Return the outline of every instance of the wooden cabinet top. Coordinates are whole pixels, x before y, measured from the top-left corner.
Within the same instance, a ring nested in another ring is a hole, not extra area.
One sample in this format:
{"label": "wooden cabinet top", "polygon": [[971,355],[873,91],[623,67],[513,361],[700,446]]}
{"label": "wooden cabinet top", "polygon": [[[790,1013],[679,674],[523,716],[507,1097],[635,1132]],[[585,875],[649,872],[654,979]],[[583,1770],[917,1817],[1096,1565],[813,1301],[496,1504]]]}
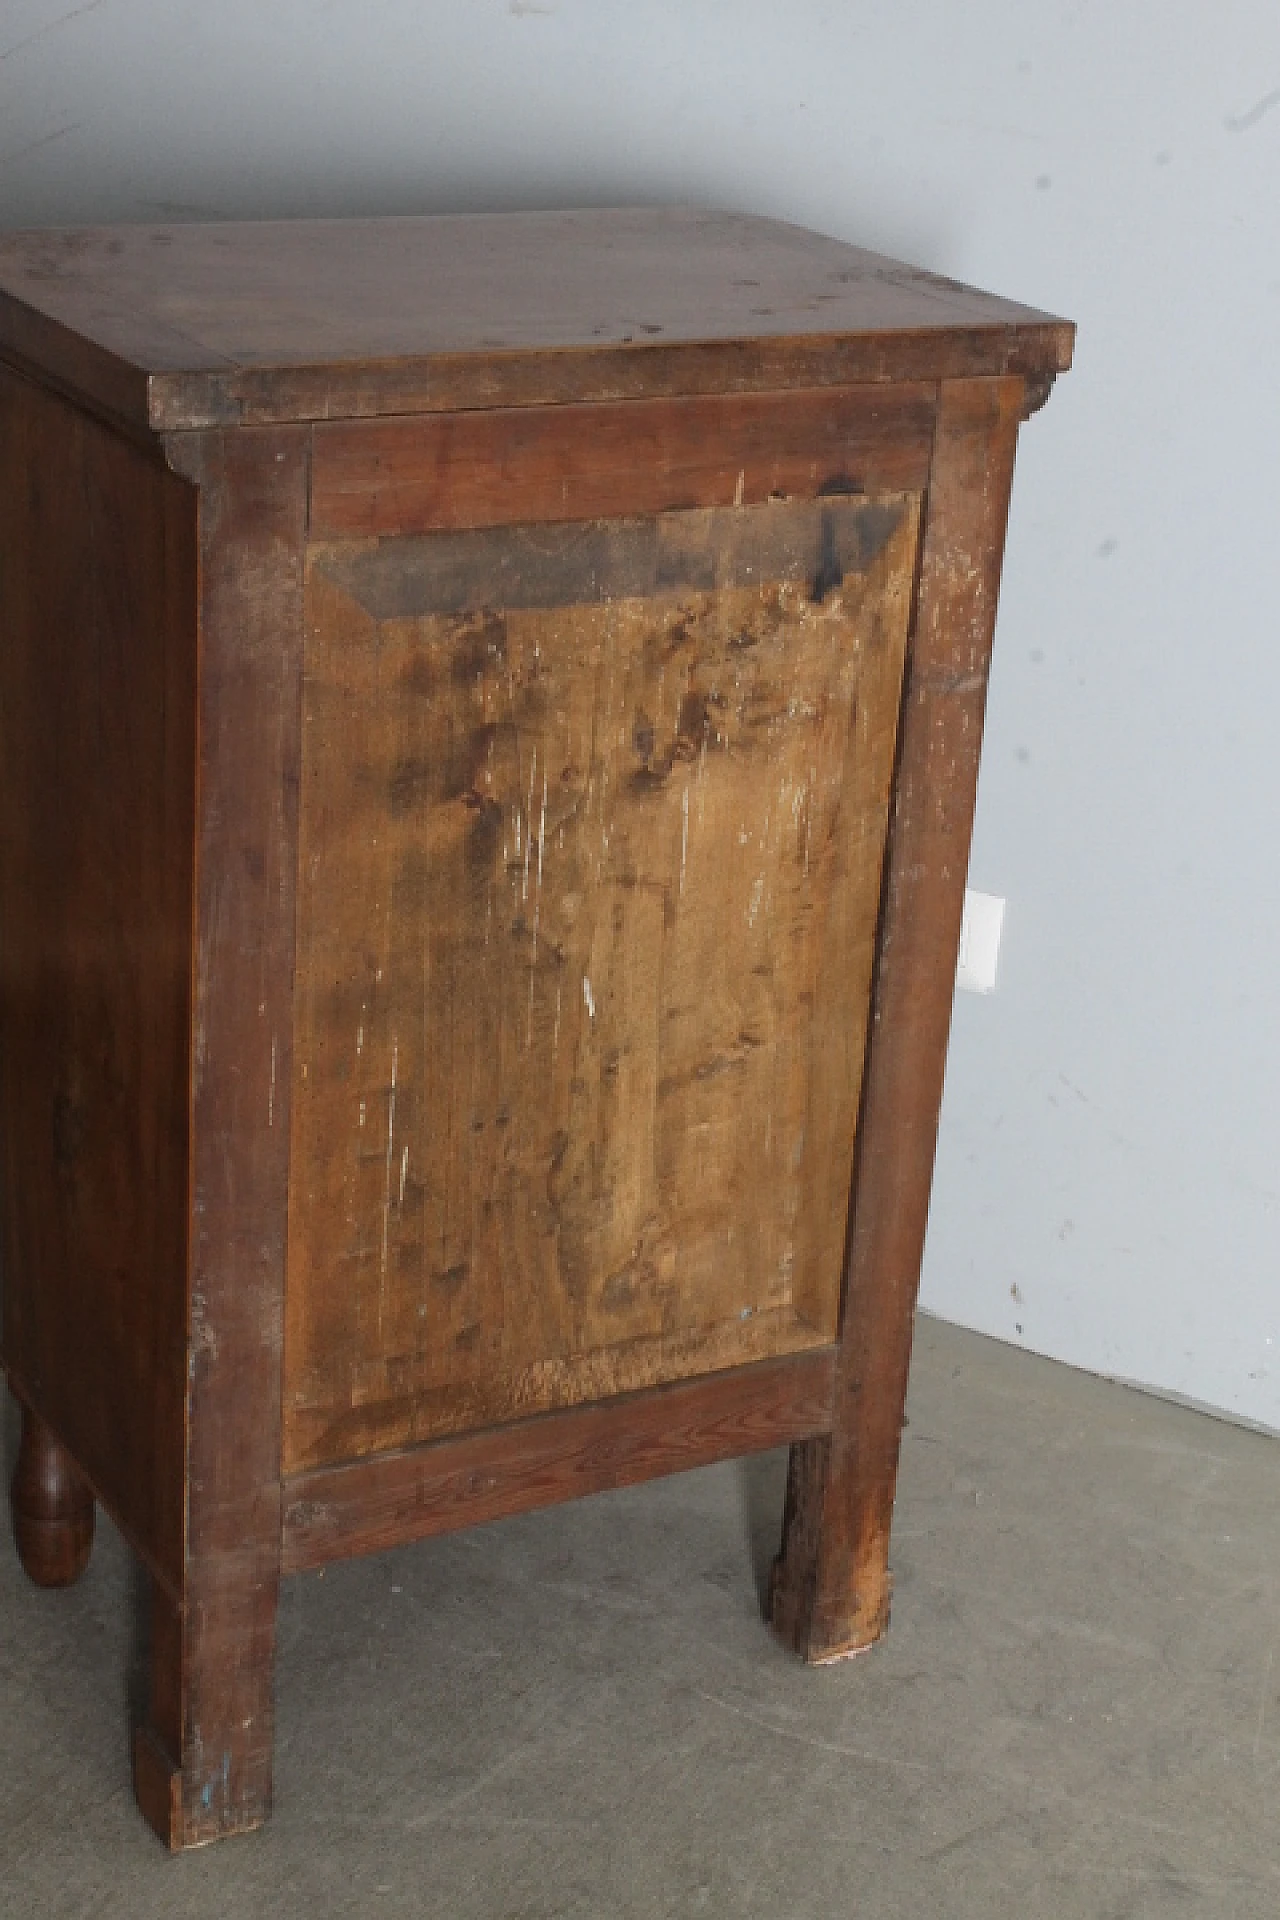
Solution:
{"label": "wooden cabinet top", "polygon": [[0,355],[131,426],[160,431],[506,406],[1012,373],[1047,382],[1070,363],[1073,330],[1069,323],[782,222],[686,208],[671,207],[496,215],[108,227],[0,234]]}

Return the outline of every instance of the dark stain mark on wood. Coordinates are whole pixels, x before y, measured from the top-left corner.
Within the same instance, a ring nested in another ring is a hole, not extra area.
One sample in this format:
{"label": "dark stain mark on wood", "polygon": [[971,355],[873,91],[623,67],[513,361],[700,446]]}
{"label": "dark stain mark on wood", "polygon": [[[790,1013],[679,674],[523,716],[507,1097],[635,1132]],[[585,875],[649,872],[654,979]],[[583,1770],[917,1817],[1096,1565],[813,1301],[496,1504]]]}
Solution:
{"label": "dark stain mark on wood", "polygon": [[[713,592],[762,584],[809,582],[818,600],[817,583],[866,572],[901,520],[901,504],[855,497],[824,502],[784,502],[761,508],[700,509],[649,518],[438,534],[326,550],[322,564],[327,575],[377,621],[440,614],[476,616],[454,643],[453,676],[463,684],[505,657],[505,621],[493,609],[509,611],[644,597],[671,591]],[[665,636],[669,646],[686,638],[678,625]]]}
{"label": "dark stain mark on wood", "polygon": [[458,630],[450,664],[452,678],[461,685],[473,681],[492,668],[500,665],[506,656],[506,624],[501,617],[487,608],[480,612],[474,625]]}
{"label": "dark stain mark on wood", "polygon": [[844,574],[837,548],[834,527],[830,513],[823,512],[821,527],[821,542],[819,563],[810,592],[811,601],[816,605],[821,605],[843,582]]}

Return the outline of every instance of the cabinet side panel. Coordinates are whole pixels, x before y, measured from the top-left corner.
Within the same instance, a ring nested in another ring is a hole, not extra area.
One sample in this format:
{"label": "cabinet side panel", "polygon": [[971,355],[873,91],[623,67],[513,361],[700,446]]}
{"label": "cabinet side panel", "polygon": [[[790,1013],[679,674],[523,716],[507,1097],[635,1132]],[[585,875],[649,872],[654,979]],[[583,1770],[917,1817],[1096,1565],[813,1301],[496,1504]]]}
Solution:
{"label": "cabinet side panel", "polygon": [[16,375],[0,369],[0,1130],[4,1220],[3,1356],[14,1386],[53,1428],[124,1531],[162,1577],[177,1581],[182,1556],[185,1399],[188,1113],[193,816],[196,565],[194,495],[163,463]]}

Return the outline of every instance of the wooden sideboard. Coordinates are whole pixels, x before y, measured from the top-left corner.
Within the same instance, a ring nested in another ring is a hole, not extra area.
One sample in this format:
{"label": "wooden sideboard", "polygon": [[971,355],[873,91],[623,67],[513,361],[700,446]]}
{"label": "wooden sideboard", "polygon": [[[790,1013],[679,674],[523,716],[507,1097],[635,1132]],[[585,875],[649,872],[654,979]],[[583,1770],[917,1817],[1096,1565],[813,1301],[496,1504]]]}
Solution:
{"label": "wooden sideboard", "polygon": [[887,1624],[889,1534],[1015,438],[1071,356],[1070,325],[783,224],[682,208],[531,215],[72,230],[0,236],[0,1074],[4,1365],[24,1418],[12,1500],[17,1547],[32,1578],[56,1586],[82,1572],[101,1501],[148,1570],[153,1590],[150,1710],[135,1736],[136,1795],[149,1822],[175,1848],[260,1824],[270,1808],[274,1619],[282,1574],[499,1515],[786,1442],[792,1465],[769,1609],[776,1632],[810,1662],[869,1646]]}

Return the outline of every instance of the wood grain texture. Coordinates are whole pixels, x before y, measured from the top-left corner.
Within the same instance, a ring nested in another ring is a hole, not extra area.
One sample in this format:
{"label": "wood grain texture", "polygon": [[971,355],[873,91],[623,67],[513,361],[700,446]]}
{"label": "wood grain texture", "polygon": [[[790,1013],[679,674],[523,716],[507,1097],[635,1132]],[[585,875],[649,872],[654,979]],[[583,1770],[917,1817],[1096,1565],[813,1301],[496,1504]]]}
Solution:
{"label": "wood grain texture", "polygon": [[11,1507],[16,1547],[25,1572],[37,1586],[53,1588],[67,1587],[80,1578],[89,1562],[95,1528],[94,1498],[69,1456],[48,1428],[29,1408],[24,1408],[21,1441],[11,1488]]}
{"label": "wood grain texture", "polygon": [[923,490],[928,480],[936,396],[934,385],[828,388],[786,394],[713,395],[699,400],[646,400],[537,409],[500,409],[371,423],[320,423],[313,432],[310,526],[313,539],[507,525],[516,500],[523,520],[549,522],[632,516],[697,506],[756,505],[776,495],[806,497]]}
{"label": "wood grain texture", "polygon": [[195,711],[195,516],[192,492],[163,465],[54,397],[0,368],[0,1164],[3,1174],[4,1261],[3,1361],[21,1398],[55,1436],[158,1579],[177,1589],[183,1554],[188,1112]]}
{"label": "wood grain texture", "polygon": [[828,1429],[831,1416],[835,1353],[827,1347],[546,1416],[296,1477],[285,1483],[283,1567],[294,1571],[656,1477],[771,1448]]}
{"label": "wood grain texture", "polygon": [[793,1448],[781,1555],[774,1570],[770,1613],[777,1632],[810,1662],[837,1658],[871,1644],[886,1628],[890,1595],[888,1549],[914,1316],[935,1150],[994,621],[1018,422],[1025,397],[1021,380],[944,384],[925,529],[917,609],[907,664],[902,726],[852,1203],[850,1247],[832,1434]]}
{"label": "wood grain texture", "polygon": [[780,222],[675,206],[512,215],[101,228],[0,236],[0,351],[139,425],[165,430],[721,392],[1061,370],[1070,363],[1072,330],[1066,322]]}
{"label": "wood grain texture", "polygon": [[888,1618],[887,1547],[1015,436],[1072,352],[1069,325],[781,224],[677,208],[544,215],[0,234],[0,1104],[4,1293],[0,1354],[27,1413],[13,1503],[21,1553],[38,1578],[73,1578],[87,1554],[96,1496],[118,1520],[152,1575],[151,1701],[134,1745],[138,1805],[169,1846],[188,1847],[259,1824],[270,1806],[275,1609],[281,1566],[303,1566],[788,1440],[794,1443],[772,1623],[809,1660],[868,1645]]}
{"label": "wood grain texture", "polygon": [[299,694],[306,447],[304,433],[245,433],[173,444],[170,454],[200,490],[199,773],[196,854],[194,1025],[192,1040],[191,1232],[186,1554],[180,1591],[153,1596],[152,1705],[135,1747],[139,1801],[169,1846],[189,1846],[261,1823],[269,1810],[273,1720],[272,1679],[280,1533],[280,1365],[288,1152]]}
{"label": "wood grain texture", "polygon": [[849,1174],[918,521],[913,497],[895,496],[314,547],[309,559],[284,1454],[287,1472],[830,1341],[835,1331]]}

